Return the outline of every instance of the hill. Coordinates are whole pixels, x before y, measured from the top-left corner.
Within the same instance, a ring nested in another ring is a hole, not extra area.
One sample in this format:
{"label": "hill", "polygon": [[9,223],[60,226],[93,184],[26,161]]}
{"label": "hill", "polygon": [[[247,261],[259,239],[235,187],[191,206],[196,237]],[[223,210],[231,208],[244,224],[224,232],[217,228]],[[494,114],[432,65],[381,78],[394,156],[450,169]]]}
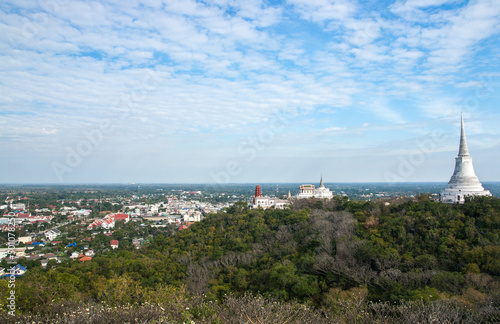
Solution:
{"label": "hill", "polygon": [[[206,219],[172,235],[157,235],[149,245],[137,251],[119,251],[96,257],[90,262],[66,262],[53,269],[33,269],[16,282],[17,309],[28,317],[70,301],[74,306],[103,302],[109,306],[135,305],[141,309],[149,305],[171,305],[170,309],[183,308],[170,317],[181,322],[184,315],[196,321],[212,317],[215,307],[232,308],[227,303],[251,305],[261,304],[262,309],[270,309],[269,301],[276,301],[284,308],[297,309],[297,305],[308,308],[307,316],[322,318],[348,316],[347,309],[354,312],[369,311],[370,316],[376,316],[379,305],[395,305],[386,310],[393,315],[404,305],[421,313],[423,308],[448,305],[442,309],[461,309],[447,314],[462,314],[462,319],[471,318],[493,321],[497,319],[500,293],[500,199],[490,197],[476,198],[463,205],[448,205],[427,200],[424,195],[415,200],[404,199],[376,202],[363,202],[338,199],[330,201],[310,200],[297,202],[290,210],[247,210],[245,203],[238,203],[225,211],[209,215]],[[2,303],[8,291],[6,281],[1,281]],[[178,305],[192,305],[190,310]]]}

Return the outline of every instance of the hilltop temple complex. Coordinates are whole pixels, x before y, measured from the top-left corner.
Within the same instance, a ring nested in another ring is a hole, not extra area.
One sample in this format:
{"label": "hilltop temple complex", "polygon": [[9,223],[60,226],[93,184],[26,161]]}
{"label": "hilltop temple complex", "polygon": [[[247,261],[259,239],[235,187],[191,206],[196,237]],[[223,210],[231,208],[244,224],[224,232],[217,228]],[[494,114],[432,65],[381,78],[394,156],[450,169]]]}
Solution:
{"label": "hilltop temple complex", "polygon": [[330,199],[333,197],[333,193],[327,188],[324,185],[322,177],[321,178],[320,183],[318,188],[315,188],[315,186],[311,184],[304,184],[300,186],[300,191],[296,196],[297,199],[311,198]]}
{"label": "hilltop temple complex", "polygon": [[[455,169],[445,189],[440,192],[439,201],[446,203],[457,203],[461,204],[465,203],[466,197],[485,196],[493,196],[489,190],[485,190],[475,173],[473,166],[472,159],[469,153],[466,137],[463,115],[461,118],[461,128],[460,141],[458,155],[455,159]],[[263,196],[259,185],[256,186],[255,193],[250,208],[283,208],[287,205],[290,205],[294,199],[306,199],[310,198],[323,199],[331,199],[335,195],[324,185],[322,175],[317,189],[314,184],[302,184],[299,188],[300,192],[292,197],[289,191],[287,200],[274,197]]]}

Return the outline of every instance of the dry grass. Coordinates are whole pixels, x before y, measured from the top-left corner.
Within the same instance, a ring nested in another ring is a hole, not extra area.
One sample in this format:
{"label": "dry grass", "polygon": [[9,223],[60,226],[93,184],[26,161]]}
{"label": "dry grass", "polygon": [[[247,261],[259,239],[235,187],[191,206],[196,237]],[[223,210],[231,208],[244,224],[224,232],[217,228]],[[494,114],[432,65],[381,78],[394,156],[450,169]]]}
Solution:
{"label": "dry grass", "polygon": [[404,302],[399,304],[360,302],[353,302],[345,304],[335,310],[329,308],[321,310],[313,309],[305,305],[293,302],[280,302],[260,296],[254,296],[247,294],[239,297],[229,295],[220,303],[197,298],[171,301],[165,301],[159,304],[145,303],[141,305],[125,305],[118,307],[110,307],[103,304],[89,303],[66,303],[50,304],[46,308],[38,310],[38,314],[24,314],[20,316],[13,317],[4,312],[0,314],[0,323],[28,323],[95,324],[158,323],[205,323],[258,324],[276,323],[289,324],[353,323],[366,324],[370,323],[391,324],[412,324],[416,323],[427,324],[444,324],[461,323],[465,324],[488,323],[500,323],[500,311],[497,305],[485,303],[471,307],[449,300],[426,303],[420,301],[414,302]]}

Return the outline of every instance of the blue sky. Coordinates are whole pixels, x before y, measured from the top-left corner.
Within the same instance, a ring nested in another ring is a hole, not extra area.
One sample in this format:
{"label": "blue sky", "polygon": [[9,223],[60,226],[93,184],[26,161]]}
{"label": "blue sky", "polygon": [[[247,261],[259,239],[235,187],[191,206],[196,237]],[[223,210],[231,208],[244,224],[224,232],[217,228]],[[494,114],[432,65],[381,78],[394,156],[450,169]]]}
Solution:
{"label": "blue sky", "polygon": [[269,1],[248,0],[178,1],[146,0],[129,1],[19,1],[3,0],[0,9],[0,183],[181,182],[199,183],[250,182],[316,182],[322,173],[326,182],[449,181],[458,149],[460,112],[464,114],[469,145],[477,175],[484,181],[500,181],[500,3],[496,0],[459,1],[455,0],[357,1],[309,0]]}

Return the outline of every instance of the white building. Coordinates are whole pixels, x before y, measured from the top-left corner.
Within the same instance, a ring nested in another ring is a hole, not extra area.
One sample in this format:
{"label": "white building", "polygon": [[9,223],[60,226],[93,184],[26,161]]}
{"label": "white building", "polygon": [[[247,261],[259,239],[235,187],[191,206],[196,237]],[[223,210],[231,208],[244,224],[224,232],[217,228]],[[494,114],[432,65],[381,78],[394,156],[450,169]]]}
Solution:
{"label": "white building", "polygon": [[10,207],[12,210],[21,211],[25,211],[26,209],[26,205],[23,203],[17,203],[15,204],[11,204]]}
{"label": "white building", "polygon": [[106,215],[103,219],[100,219],[96,220],[87,226],[87,229],[90,230],[100,227],[104,229],[111,229],[115,227],[115,220],[114,215],[116,214],[108,214],[110,215]]}
{"label": "white building", "polygon": [[277,198],[272,197],[262,196],[261,191],[261,189],[259,185],[256,186],[255,195],[253,199],[253,203],[249,206],[254,209],[257,208],[264,208],[262,209],[272,208],[283,209],[285,206],[290,204],[288,200],[284,200]]}
{"label": "white building", "polygon": [[79,257],[80,255],[81,254],[77,251],[73,251],[70,256],[71,259],[75,259]]}
{"label": "white building", "polygon": [[104,229],[111,229],[115,227],[115,222],[114,218],[107,218],[105,217],[102,222],[101,227]]}
{"label": "white building", "polygon": [[465,133],[463,115],[461,121],[461,131],[459,151],[456,160],[454,172],[446,188],[441,192],[440,199],[442,202],[451,203],[457,203],[464,204],[466,196],[491,196],[490,191],[484,189],[477,177],[473,168],[472,159],[469,153]]}
{"label": "white building", "polygon": [[119,241],[117,240],[111,240],[110,243],[111,248],[113,249],[117,249],[119,245]]}
{"label": "white building", "polygon": [[25,244],[31,241],[33,241],[31,236],[22,236],[24,237],[19,237],[18,240],[19,243],[21,243]]}
{"label": "white building", "polygon": [[66,215],[77,210],[75,207],[70,207],[64,206],[66,207],[62,207],[59,211],[60,214],[62,215]]}
{"label": "white building", "polygon": [[199,211],[190,211],[188,214],[183,216],[183,220],[187,222],[200,222],[202,217],[202,213]]}
{"label": "white building", "polygon": [[134,245],[138,250],[144,243],[144,239],[142,238],[134,238],[132,241],[132,245]]}
{"label": "white building", "polygon": [[91,211],[92,210],[83,209],[79,209],[81,210],[72,211],[71,213],[73,216],[86,217],[90,215]]}
{"label": "white building", "polygon": [[253,202],[252,208],[260,208],[258,207],[265,209],[273,207],[279,209],[283,209],[286,205],[290,205],[288,200],[283,200],[278,198],[268,197],[255,197],[254,204]]}
{"label": "white building", "polygon": [[322,176],[320,182],[320,183],[318,188],[315,188],[315,186],[311,184],[304,184],[300,186],[300,191],[296,196],[297,199],[311,198],[330,199],[333,197],[333,193],[329,190],[331,189],[325,187],[323,181]]}
{"label": "white building", "polygon": [[17,257],[22,257],[26,256],[26,247],[18,247],[13,249],[7,248],[0,248],[0,259],[2,259],[7,257],[10,255]]}
{"label": "white building", "polygon": [[52,229],[48,230],[44,233],[46,238],[50,241],[54,240],[57,236],[61,235],[61,232],[57,229]]}

